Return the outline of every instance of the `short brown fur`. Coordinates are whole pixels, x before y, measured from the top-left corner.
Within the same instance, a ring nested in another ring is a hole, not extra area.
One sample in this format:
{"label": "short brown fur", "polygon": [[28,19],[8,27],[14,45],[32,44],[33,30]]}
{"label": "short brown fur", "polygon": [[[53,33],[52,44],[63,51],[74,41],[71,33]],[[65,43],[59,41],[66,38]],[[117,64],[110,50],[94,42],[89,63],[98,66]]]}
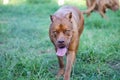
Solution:
{"label": "short brown fur", "polygon": [[64,45],[67,47],[66,60],[66,67],[64,71],[64,69],[63,56],[56,56],[58,57],[59,65],[60,68],[57,75],[57,78],[58,80],[61,75],[64,75],[64,80],[70,80],[70,75],[72,67],[73,64],[76,56],[76,54],[78,47],[80,35],[81,35],[84,28],[84,21],[83,14],[75,7],[68,6],[64,6],[57,10],[54,14],[50,16],[51,20],[50,28],[49,31],[49,35],[51,40],[55,47],[56,52],[58,47],[59,47],[58,42],[59,41],[63,40],[64,41]]}

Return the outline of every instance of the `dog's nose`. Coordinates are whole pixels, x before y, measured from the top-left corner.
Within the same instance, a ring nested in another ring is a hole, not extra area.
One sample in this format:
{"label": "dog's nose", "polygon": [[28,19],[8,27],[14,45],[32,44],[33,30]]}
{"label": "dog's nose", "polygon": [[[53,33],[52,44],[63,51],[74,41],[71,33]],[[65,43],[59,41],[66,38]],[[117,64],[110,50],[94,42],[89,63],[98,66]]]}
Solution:
{"label": "dog's nose", "polygon": [[64,40],[59,40],[58,43],[64,43]]}

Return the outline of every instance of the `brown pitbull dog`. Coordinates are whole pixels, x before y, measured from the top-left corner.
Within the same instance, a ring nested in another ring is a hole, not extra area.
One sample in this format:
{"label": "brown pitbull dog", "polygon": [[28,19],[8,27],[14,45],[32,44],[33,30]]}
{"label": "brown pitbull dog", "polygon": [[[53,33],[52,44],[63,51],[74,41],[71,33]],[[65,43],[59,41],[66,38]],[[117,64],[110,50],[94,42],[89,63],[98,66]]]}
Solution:
{"label": "brown pitbull dog", "polygon": [[[64,80],[70,80],[70,75],[72,67],[73,64],[75,60],[76,54],[78,48],[80,35],[81,35],[84,28],[84,20],[83,15],[76,7],[68,6],[63,6],[52,15],[50,16],[51,20],[50,28],[49,31],[49,35],[51,40],[55,47],[57,58],[58,56],[59,66],[60,68],[57,75],[57,78],[58,80],[61,75],[64,75]],[[64,71],[64,69],[63,56],[66,55],[66,67]]]}
{"label": "brown pitbull dog", "polygon": [[82,13],[88,14],[86,15],[89,16],[92,11],[98,11],[102,17],[106,18],[105,14],[106,12],[106,10],[107,8],[112,10],[115,11],[119,9],[119,0],[86,0],[86,4],[88,9]]}

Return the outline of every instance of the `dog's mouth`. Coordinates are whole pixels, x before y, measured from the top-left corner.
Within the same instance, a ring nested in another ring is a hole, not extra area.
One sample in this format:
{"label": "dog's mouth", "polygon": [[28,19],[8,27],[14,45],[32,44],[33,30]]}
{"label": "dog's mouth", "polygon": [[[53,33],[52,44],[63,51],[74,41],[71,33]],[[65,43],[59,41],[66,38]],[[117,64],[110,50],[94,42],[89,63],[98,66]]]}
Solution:
{"label": "dog's mouth", "polygon": [[58,56],[64,56],[67,52],[67,47],[63,44],[62,44],[58,45],[58,46],[56,54]]}
{"label": "dog's mouth", "polygon": [[58,47],[59,48],[61,49],[67,47],[63,44],[59,44]]}

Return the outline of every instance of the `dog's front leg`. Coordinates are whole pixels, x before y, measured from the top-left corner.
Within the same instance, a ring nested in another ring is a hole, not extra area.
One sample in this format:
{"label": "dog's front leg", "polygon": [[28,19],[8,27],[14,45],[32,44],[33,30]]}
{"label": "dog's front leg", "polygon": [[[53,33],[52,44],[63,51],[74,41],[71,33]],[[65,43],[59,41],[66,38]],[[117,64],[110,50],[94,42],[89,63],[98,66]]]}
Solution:
{"label": "dog's front leg", "polygon": [[105,8],[104,10],[102,6],[100,9],[99,7],[99,12],[100,14],[103,18],[107,19],[107,17],[105,15]]}
{"label": "dog's front leg", "polygon": [[75,52],[73,51],[68,51],[66,64],[66,68],[64,76],[64,80],[70,80],[70,75],[73,63],[74,63],[75,57]]}
{"label": "dog's front leg", "polygon": [[60,76],[64,74],[64,64],[63,57],[61,56],[56,56],[58,57],[59,65],[60,68],[56,77],[58,80]]}

